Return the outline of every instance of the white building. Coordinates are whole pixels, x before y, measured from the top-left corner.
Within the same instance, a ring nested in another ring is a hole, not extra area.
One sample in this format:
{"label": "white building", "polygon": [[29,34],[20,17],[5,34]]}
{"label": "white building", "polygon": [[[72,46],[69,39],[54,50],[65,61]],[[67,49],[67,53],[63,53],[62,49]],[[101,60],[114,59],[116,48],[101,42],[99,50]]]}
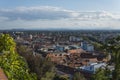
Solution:
{"label": "white building", "polygon": [[91,44],[85,41],[83,42],[81,42],[81,48],[87,51],[92,52],[94,51],[94,46]]}
{"label": "white building", "polygon": [[34,37],[32,35],[28,35],[30,36],[30,40],[31,39]]}
{"label": "white building", "polygon": [[107,64],[105,63],[92,63],[87,66],[78,67],[80,68],[79,69],[86,72],[95,73],[95,72],[97,69],[106,67]]}
{"label": "white building", "polygon": [[94,46],[90,44],[87,44],[87,51],[91,51],[90,52],[94,51]]}

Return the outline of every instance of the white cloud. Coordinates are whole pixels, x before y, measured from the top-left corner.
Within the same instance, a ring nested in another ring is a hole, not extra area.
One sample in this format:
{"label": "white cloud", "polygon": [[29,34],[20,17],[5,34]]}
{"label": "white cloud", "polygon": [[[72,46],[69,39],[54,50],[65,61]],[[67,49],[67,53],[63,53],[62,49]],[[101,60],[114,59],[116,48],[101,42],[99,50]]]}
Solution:
{"label": "white cloud", "polygon": [[10,20],[15,20],[19,19],[26,20],[32,20],[45,19],[52,20],[56,19],[60,19],[69,18],[74,16],[72,11],[66,10],[60,8],[54,7],[44,6],[40,6],[42,7],[28,7],[30,8],[25,7],[21,7],[14,9],[4,9],[0,10],[0,16],[8,17]]}
{"label": "white cloud", "polygon": [[120,24],[120,15],[116,14],[112,14],[112,13],[104,11],[97,11],[81,12],[69,10],[57,7],[45,6],[41,6],[37,7],[20,7],[13,9],[0,9],[0,26],[1,24],[0,28],[4,29],[13,28],[57,28],[55,27],[64,28],[77,28],[88,29],[99,28],[97,29],[106,28],[112,28],[114,27],[115,29],[119,28]]}

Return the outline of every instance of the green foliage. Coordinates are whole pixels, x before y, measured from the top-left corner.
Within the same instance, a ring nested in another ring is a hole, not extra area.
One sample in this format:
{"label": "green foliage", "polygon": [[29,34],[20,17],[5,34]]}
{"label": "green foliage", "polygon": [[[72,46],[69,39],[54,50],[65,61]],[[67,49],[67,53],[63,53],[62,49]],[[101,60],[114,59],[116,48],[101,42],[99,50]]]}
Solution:
{"label": "green foliage", "polygon": [[107,51],[113,54],[111,54],[112,57],[111,62],[115,64],[115,70],[113,72],[113,79],[115,80],[119,80],[120,78],[120,36],[116,37],[118,38],[114,38],[110,40],[109,39],[105,45]]}
{"label": "green foliage", "polygon": [[110,70],[106,69],[108,68],[104,69],[100,68],[100,70],[99,68],[93,76],[91,80],[110,80],[110,76],[111,74]]}
{"label": "green foliage", "polygon": [[46,72],[46,74],[40,79],[43,80],[53,80],[55,75],[55,73],[53,72]]}
{"label": "green foliage", "polygon": [[69,77],[67,76],[62,76],[58,75],[60,76],[56,75],[55,76],[53,80],[69,80]]}
{"label": "green foliage", "polygon": [[84,76],[79,72],[76,72],[73,76],[73,80],[86,80]]}
{"label": "green foliage", "polygon": [[48,59],[50,58],[45,58],[43,57],[39,54],[33,55],[31,51],[28,47],[20,45],[19,44],[17,50],[19,54],[25,58],[27,62],[31,72],[36,73],[36,74],[38,78],[38,80],[42,80],[40,79],[45,80],[52,80],[55,73],[55,67],[53,63]]}
{"label": "green foliage", "polygon": [[[106,41],[106,42],[103,46],[104,51],[106,51],[109,55],[110,53],[112,57],[110,61],[108,62],[115,65],[115,70],[111,71],[113,72],[108,75],[111,75],[112,80],[120,80],[120,36],[117,37]],[[97,79],[98,80],[98,79],[103,80],[109,80],[105,74],[108,74],[108,69],[107,71],[105,70],[98,70],[95,76],[97,76],[93,79]]]}
{"label": "green foliage", "polygon": [[3,33],[1,36],[0,34],[0,52],[14,50],[15,48],[15,42],[14,42],[12,37],[11,37],[7,34],[4,35]]}
{"label": "green foliage", "polygon": [[116,50],[118,51],[115,51],[114,56],[115,69],[113,72],[113,79],[116,80],[120,80],[120,50]]}
{"label": "green foliage", "polygon": [[37,80],[36,77],[36,75],[34,74],[30,74],[29,71],[27,64],[23,58],[16,53],[15,49],[16,45],[15,47],[15,43],[12,38],[13,37],[11,37],[7,34],[2,34],[0,38],[0,52],[2,52],[1,56],[0,57],[0,67],[3,69],[9,80]]}

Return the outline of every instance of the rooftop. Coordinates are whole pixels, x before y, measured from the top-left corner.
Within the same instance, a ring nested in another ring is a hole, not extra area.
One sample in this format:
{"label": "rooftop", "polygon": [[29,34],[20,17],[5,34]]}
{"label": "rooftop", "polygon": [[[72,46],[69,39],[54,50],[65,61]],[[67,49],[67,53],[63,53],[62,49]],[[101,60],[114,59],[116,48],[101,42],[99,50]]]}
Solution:
{"label": "rooftop", "polygon": [[0,67],[0,80],[8,80],[2,69]]}

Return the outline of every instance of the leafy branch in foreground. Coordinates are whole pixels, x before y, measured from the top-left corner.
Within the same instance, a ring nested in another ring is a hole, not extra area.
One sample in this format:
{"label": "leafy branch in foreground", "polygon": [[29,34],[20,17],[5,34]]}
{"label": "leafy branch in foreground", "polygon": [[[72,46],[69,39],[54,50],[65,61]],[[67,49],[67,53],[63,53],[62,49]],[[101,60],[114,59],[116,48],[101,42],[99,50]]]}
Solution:
{"label": "leafy branch in foreground", "polygon": [[29,69],[27,64],[25,60],[23,59],[25,58],[23,58],[17,54],[16,50],[15,52],[16,45],[12,37],[9,37],[11,36],[7,34],[4,34],[0,35],[0,53],[1,51],[0,56],[0,66],[4,71],[9,80],[37,80],[36,75],[33,73],[29,73]]}

